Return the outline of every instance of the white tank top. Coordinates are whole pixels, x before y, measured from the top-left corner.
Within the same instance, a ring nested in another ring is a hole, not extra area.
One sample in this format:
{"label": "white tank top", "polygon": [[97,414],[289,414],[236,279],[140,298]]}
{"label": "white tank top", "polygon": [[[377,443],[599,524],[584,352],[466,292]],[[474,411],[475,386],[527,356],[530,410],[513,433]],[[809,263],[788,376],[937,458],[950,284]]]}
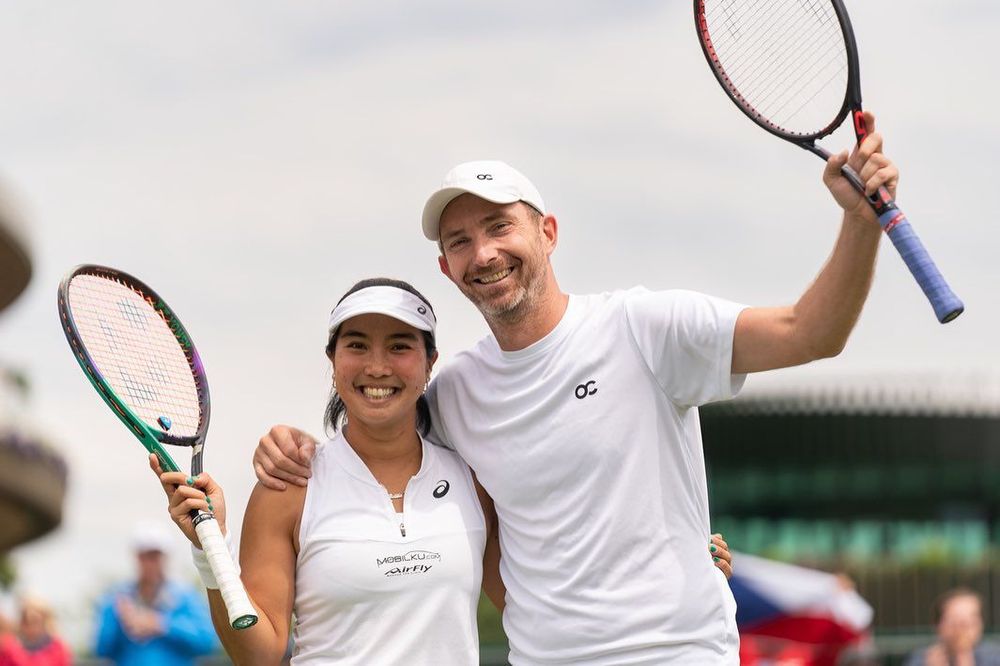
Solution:
{"label": "white tank top", "polygon": [[485,536],[485,522],[468,466],[454,453],[422,440],[423,456],[420,470],[406,485],[402,513],[396,512],[388,495],[341,434],[317,448],[300,524],[296,579],[293,664],[354,664],[368,666],[391,666],[397,664],[473,665],[479,663],[476,611],[480,594]]}

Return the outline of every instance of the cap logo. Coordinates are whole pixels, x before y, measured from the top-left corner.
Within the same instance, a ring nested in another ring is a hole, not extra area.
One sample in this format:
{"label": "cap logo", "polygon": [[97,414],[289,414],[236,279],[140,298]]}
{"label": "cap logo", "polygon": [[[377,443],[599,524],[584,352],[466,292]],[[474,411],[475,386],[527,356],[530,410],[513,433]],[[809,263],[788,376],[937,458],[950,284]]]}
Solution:
{"label": "cap logo", "polygon": [[493,180],[493,178],[492,174],[477,174],[476,177],[479,180]]}
{"label": "cap logo", "polygon": [[424,315],[427,313],[426,307],[422,306],[418,306],[417,310],[419,314]]}

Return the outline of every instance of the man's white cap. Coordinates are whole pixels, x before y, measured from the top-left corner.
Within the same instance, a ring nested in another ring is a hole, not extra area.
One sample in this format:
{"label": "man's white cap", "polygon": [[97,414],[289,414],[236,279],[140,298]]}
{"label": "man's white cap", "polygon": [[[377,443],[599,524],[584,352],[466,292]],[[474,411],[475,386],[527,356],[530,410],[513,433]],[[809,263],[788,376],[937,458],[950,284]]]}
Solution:
{"label": "man's white cap", "polygon": [[438,241],[440,216],[447,205],[454,199],[464,193],[470,193],[482,199],[499,204],[508,204],[521,201],[529,205],[540,213],[545,214],[544,203],[537,189],[523,174],[501,161],[474,161],[460,164],[451,169],[444,177],[441,187],[429,198],[424,207],[422,225],[425,237],[433,241]]}
{"label": "man's white cap", "polygon": [[154,523],[148,523],[144,522],[137,525],[132,534],[131,543],[134,553],[155,552],[168,553],[172,547],[172,541],[165,529]]}

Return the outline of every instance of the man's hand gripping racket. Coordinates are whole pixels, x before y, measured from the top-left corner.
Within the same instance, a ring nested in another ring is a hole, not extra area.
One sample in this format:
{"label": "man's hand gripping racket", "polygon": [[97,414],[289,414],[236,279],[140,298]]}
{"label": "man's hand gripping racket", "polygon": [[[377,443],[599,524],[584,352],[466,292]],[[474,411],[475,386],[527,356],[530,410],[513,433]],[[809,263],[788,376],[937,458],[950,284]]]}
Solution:
{"label": "man's hand gripping racket", "polygon": [[[124,272],[102,266],[82,265],[70,272],[59,286],[58,307],[63,331],[79,365],[99,395],[149,453],[155,455],[160,471],[178,473],[180,469],[162,444],[191,447],[191,478],[200,475],[210,412],[208,384],[202,363],[187,331],[166,303],[148,286]],[[238,630],[254,625],[259,618],[243,586],[214,515],[206,505],[189,506],[189,520],[219,586],[232,626]]]}
{"label": "man's hand gripping racket", "polygon": [[[864,112],[864,121],[869,131],[859,141],[851,152],[845,151],[829,157],[823,175],[823,180],[839,206],[849,215],[866,218],[877,222],[877,215],[870,203],[871,197],[876,196],[881,192],[892,201],[895,196],[899,173],[897,169],[882,152],[883,137],[875,131],[875,117],[869,112]],[[859,184],[855,185],[855,178]]]}

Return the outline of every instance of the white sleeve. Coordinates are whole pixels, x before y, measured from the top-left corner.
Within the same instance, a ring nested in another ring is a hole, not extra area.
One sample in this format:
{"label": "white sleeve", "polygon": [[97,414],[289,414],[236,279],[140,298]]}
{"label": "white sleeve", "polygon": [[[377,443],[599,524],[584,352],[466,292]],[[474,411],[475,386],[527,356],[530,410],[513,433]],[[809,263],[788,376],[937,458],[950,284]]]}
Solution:
{"label": "white sleeve", "polygon": [[678,405],[695,406],[732,397],[741,389],[746,376],[731,374],[733,339],[736,320],[744,305],[694,292],[679,290],[652,292],[645,289],[636,289],[629,293],[625,303],[627,325],[637,349],[666,395]]}

